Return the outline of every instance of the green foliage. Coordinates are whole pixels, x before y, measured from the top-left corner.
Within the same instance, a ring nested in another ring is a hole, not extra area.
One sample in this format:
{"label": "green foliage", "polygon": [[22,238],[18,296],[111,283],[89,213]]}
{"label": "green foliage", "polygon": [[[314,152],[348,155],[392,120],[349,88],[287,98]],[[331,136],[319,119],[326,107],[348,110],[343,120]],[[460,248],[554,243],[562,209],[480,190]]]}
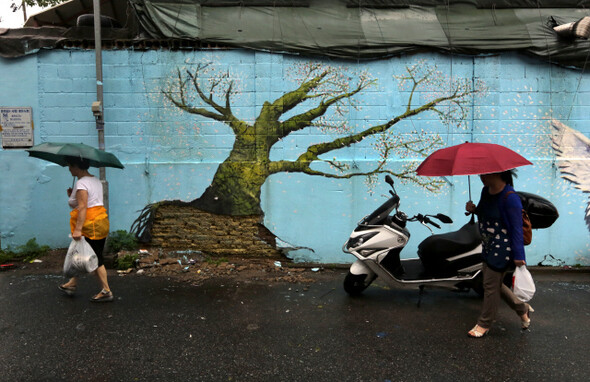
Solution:
{"label": "green foliage", "polygon": [[107,249],[106,249],[108,253],[116,253],[122,250],[127,250],[132,251],[138,249],[138,241],[135,235],[131,234],[124,230],[119,230],[109,234],[107,241]]}
{"label": "green foliage", "polygon": [[41,246],[37,243],[35,238],[32,238],[25,244],[16,248],[14,251],[9,249],[0,251],[0,264],[12,260],[21,260],[27,262],[37,258],[41,257],[47,253],[50,249],[50,247],[46,245]]}
{"label": "green foliage", "polygon": [[4,263],[8,262],[13,259],[13,257],[12,253],[5,251],[0,249],[0,264],[4,264]]}
{"label": "green foliage", "polygon": [[[46,7],[56,5],[62,3],[63,3],[67,0],[23,0],[24,3],[29,6],[33,6],[37,5],[42,7]],[[19,3],[19,1],[15,1],[15,3]]]}
{"label": "green foliage", "polygon": [[206,263],[215,265],[219,265],[222,263],[230,261],[225,257],[209,257],[205,259],[205,261]]}
{"label": "green foliage", "polygon": [[135,267],[136,260],[139,258],[139,254],[125,254],[124,256],[115,258],[114,263],[114,267],[119,270],[124,270]]}

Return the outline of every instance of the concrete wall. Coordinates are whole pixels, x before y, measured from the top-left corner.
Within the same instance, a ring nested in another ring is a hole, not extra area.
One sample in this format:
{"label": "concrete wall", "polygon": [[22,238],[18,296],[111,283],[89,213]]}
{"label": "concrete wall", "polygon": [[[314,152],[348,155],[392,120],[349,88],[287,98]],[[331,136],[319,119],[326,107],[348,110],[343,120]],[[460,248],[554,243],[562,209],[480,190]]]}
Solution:
{"label": "concrete wall", "polygon": [[[533,244],[526,249],[529,263],[537,264],[550,254],[568,264],[590,265],[589,232],[584,220],[589,197],[561,176],[551,144],[550,118],[558,119],[584,136],[590,135],[590,76],[586,73],[541,63],[515,55],[452,58],[447,56],[424,54],[371,62],[341,62],[314,60],[318,64],[338,66],[344,81],[355,82],[362,71],[367,71],[378,82],[355,97],[360,109],[349,108],[345,118],[331,112],[332,121],[344,118],[357,129],[382,123],[403,110],[407,103],[408,89],[400,89],[394,76],[404,74],[406,66],[420,62],[438,67],[441,77],[485,82],[488,93],[473,100],[463,127],[444,126],[434,113],[425,113],[394,126],[396,134],[425,130],[429,134],[438,134],[448,146],[469,140],[505,144],[535,163],[519,170],[515,188],[545,196],[558,207],[561,217],[551,228],[534,232]],[[124,170],[108,169],[111,228],[127,230],[145,204],[166,200],[189,201],[199,197],[210,183],[219,163],[226,158],[234,142],[234,135],[225,124],[182,112],[165,100],[161,92],[174,77],[178,68],[193,68],[199,63],[209,63],[211,78],[227,73],[236,82],[231,110],[244,121],[252,122],[265,101],[273,100],[300,84],[294,67],[307,65],[304,58],[246,51],[138,51],[104,51],[104,92],[106,149],[118,156],[125,166]],[[264,225],[290,246],[306,248],[292,253],[297,261],[344,262],[353,260],[340,249],[357,222],[380,204],[387,189],[381,177],[371,190],[363,178],[332,179],[295,173],[279,173],[268,178],[262,189],[261,207],[265,214]],[[90,106],[95,97],[94,52],[79,50],[51,50],[18,59],[0,59],[0,106],[32,106],[35,126],[35,143],[50,141],[83,142],[97,147],[97,134]],[[0,150],[0,231],[2,248],[18,246],[34,236],[40,244],[63,247],[68,243],[68,210],[65,191],[73,183],[67,169],[30,157],[22,150]],[[409,183],[397,182],[397,189],[402,198],[402,209],[409,214],[442,212],[452,216],[455,230],[466,221],[463,212],[469,189],[466,177],[452,177],[438,194]],[[271,159],[295,159],[308,145],[338,136],[315,128],[294,134],[273,147]],[[380,158],[371,139],[339,152],[339,160],[364,169]],[[418,243],[429,234],[422,226],[410,226],[413,237],[402,255],[413,258]],[[445,90],[446,82],[442,81],[437,88],[424,89],[414,101],[419,104],[435,91]],[[419,157],[395,157],[387,165],[396,169]],[[478,201],[481,184],[476,176],[471,178],[472,197]],[[578,158],[585,164],[589,158]]]}

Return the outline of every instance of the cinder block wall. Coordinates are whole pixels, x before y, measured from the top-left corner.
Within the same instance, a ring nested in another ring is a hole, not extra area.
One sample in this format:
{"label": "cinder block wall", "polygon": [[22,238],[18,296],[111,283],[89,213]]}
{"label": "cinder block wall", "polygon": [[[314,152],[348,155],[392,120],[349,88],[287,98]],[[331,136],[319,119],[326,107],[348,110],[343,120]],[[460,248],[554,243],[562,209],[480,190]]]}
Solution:
{"label": "cinder block wall", "polygon": [[[378,80],[375,86],[358,95],[361,110],[349,108],[348,121],[353,126],[368,126],[383,122],[407,106],[408,89],[400,89],[394,77],[403,74],[406,67],[421,60],[435,65],[449,81],[462,77],[484,82],[488,88],[487,95],[474,99],[464,129],[444,126],[432,112],[395,126],[394,135],[423,130],[441,135],[449,146],[470,140],[508,145],[533,161],[535,165],[520,170],[516,188],[546,196],[558,207],[561,217],[551,230],[539,231],[527,252],[533,264],[550,253],[570,264],[589,264],[590,245],[584,219],[588,201],[584,193],[561,177],[551,145],[550,118],[560,119],[586,138],[590,133],[590,81],[587,73],[549,65],[513,54],[470,58],[426,54],[363,62],[338,62],[248,51],[103,51],[105,125],[106,149],[116,154],[126,166],[125,170],[107,169],[112,229],[128,229],[146,205],[164,200],[190,201],[199,197],[210,183],[218,164],[226,158],[234,142],[233,132],[222,123],[181,112],[166,103],[162,93],[178,69],[193,69],[198,62],[211,64],[210,78],[226,72],[235,80],[237,93],[232,96],[232,110],[243,120],[253,122],[263,104],[295,88],[301,79],[291,67],[311,63],[341,66],[345,81],[355,81],[355,73],[365,70]],[[362,179],[338,180],[283,172],[269,178],[262,191],[263,224],[284,242],[314,250],[301,255],[300,260],[324,262],[347,262],[353,260],[341,254],[341,247],[358,220],[378,206],[386,189],[379,183],[371,194]],[[0,106],[33,106],[36,143],[47,141],[71,141],[97,145],[96,125],[90,107],[96,96],[94,51],[74,50],[51,50],[14,60],[0,59],[0,84],[5,91],[0,94]],[[21,245],[34,236],[40,244],[62,247],[68,244],[68,210],[64,191],[73,182],[66,169],[30,158],[21,150],[0,150],[0,208],[0,232],[3,247]],[[406,213],[447,213],[456,220],[455,229],[461,224],[468,183],[464,177],[452,177],[441,193],[432,194],[402,182],[397,183]],[[319,129],[313,128],[288,137],[273,148],[270,159],[295,159],[309,144],[326,140],[326,135]],[[367,141],[341,151],[339,159],[356,166],[368,166],[378,158],[372,142]],[[430,233],[413,227],[411,242],[404,252],[411,257],[420,241]],[[179,230],[162,227],[159,241],[163,246]],[[478,200],[480,185],[476,176],[471,178],[473,198]],[[415,105],[422,102],[434,89],[426,88],[414,100]],[[393,169],[406,162],[408,158],[392,158],[390,165]],[[163,220],[183,220],[172,213]],[[250,239],[255,232],[236,236]],[[204,225],[215,226],[215,220]]]}

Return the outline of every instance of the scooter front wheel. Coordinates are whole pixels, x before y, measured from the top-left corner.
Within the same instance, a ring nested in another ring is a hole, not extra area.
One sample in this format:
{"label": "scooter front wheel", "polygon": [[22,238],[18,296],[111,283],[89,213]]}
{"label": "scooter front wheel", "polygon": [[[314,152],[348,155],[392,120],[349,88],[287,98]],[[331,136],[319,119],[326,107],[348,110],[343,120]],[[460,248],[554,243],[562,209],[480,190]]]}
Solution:
{"label": "scooter front wheel", "polygon": [[343,286],[345,291],[350,295],[354,296],[359,295],[376,279],[376,275],[361,274],[357,275],[350,272],[349,271],[344,280]]}

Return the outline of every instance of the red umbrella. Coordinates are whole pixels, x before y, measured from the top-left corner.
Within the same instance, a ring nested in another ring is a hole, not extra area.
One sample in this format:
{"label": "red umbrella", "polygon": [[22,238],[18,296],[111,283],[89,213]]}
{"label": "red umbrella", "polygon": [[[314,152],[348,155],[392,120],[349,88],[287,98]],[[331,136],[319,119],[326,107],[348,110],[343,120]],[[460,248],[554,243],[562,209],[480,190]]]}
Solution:
{"label": "red umbrella", "polygon": [[526,165],[531,165],[532,163],[514,151],[504,146],[488,143],[466,143],[461,144],[437,150],[426,158],[419,166],[416,171],[417,175],[427,176],[473,175],[502,172],[507,170]]}
{"label": "red umbrella", "polygon": [[[419,166],[416,171],[417,175],[426,176],[476,175],[501,172],[525,165],[532,165],[532,163],[514,151],[504,146],[488,143],[475,143],[465,142],[465,143],[437,150],[426,158]],[[471,188],[469,179],[469,198],[471,201]]]}

